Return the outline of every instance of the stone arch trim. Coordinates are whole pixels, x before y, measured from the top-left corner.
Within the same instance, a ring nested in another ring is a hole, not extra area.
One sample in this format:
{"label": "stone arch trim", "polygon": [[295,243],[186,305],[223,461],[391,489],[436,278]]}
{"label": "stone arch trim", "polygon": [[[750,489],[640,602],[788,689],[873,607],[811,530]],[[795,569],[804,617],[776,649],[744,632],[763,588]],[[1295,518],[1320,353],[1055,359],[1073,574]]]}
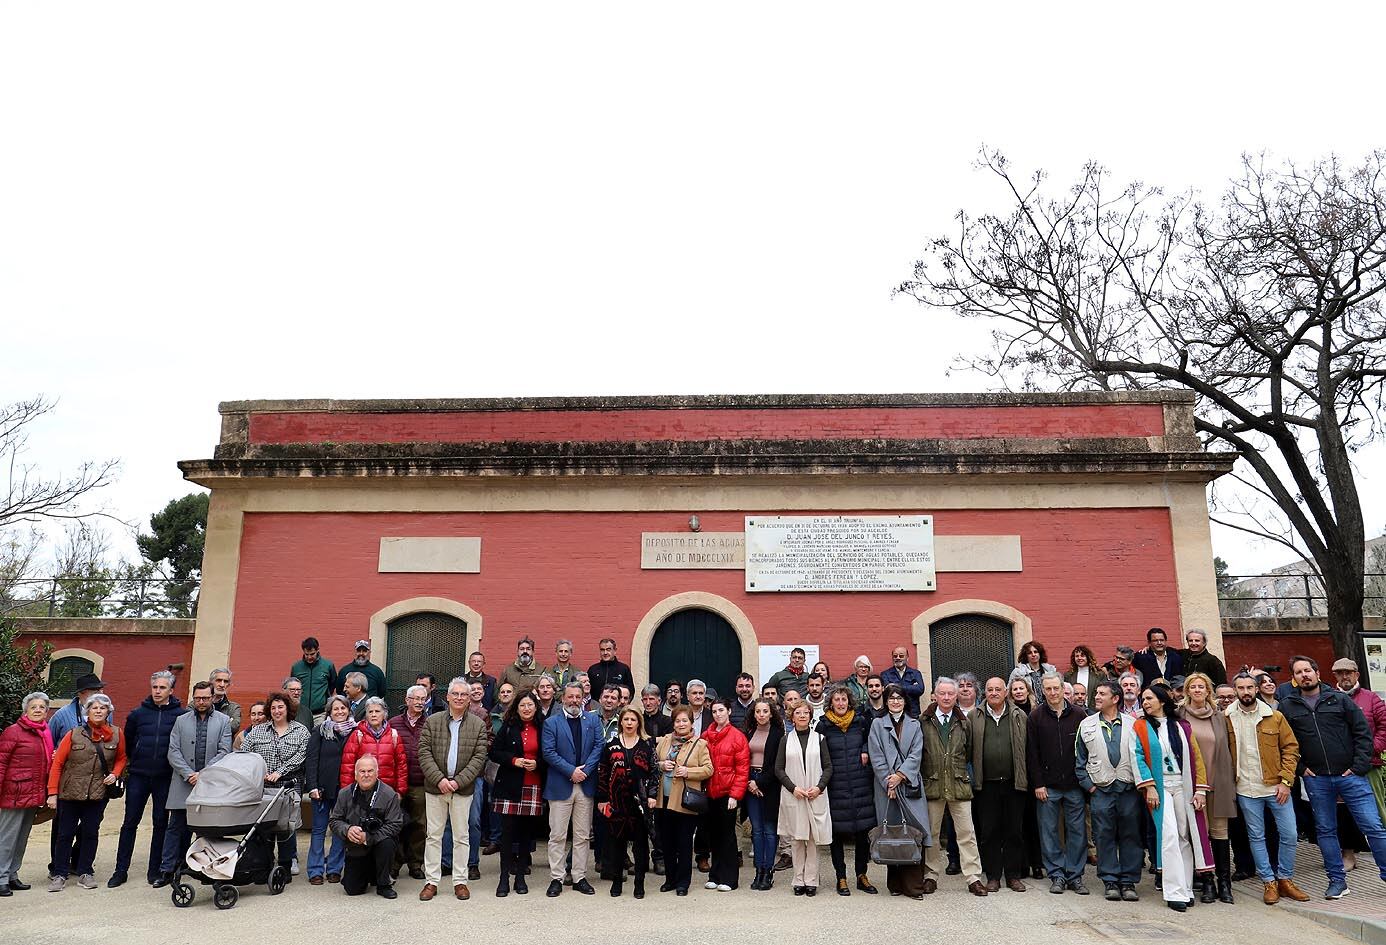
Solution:
{"label": "stone arch trim", "polygon": [[435,612],[452,616],[465,622],[467,627],[467,647],[469,651],[480,649],[483,621],[482,615],[470,606],[451,599],[439,597],[415,597],[396,602],[372,614],[369,621],[369,637],[372,648],[371,661],[385,670],[388,657],[388,623],[398,618],[419,612]]}
{"label": "stone arch trim", "polygon": [[912,622],[912,636],[919,668],[926,681],[926,687],[931,692],[933,679],[929,641],[929,631],[932,624],[947,618],[968,614],[977,614],[994,618],[1011,624],[1013,631],[1013,643],[1016,649],[1033,639],[1032,618],[1017,609],[997,601],[981,599],[960,599],[939,604],[919,614]]}
{"label": "stone arch trim", "polygon": [[[104,657],[96,652],[89,649],[73,647],[68,647],[54,650],[51,654],[49,665],[45,674],[47,680],[51,682],[51,675],[52,663],[66,657],[79,657],[91,661],[93,665],[93,673],[99,677],[104,673]],[[71,697],[63,698],[51,697],[50,702],[50,709],[65,706],[71,701]]]}
{"label": "stone arch trim", "polygon": [[742,671],[756,675],[759,661],[759,639],[749,618],[735,603],[718,595],[700,591],[687,591],[667,597],[656,604],[643,616],[636,628],[632,642],[630,657],[637,693],[649,682],[649,653],[655,632],[665,619],[675,613],[691,609],[705,609],[718,614],[730,624],[740,641]]}

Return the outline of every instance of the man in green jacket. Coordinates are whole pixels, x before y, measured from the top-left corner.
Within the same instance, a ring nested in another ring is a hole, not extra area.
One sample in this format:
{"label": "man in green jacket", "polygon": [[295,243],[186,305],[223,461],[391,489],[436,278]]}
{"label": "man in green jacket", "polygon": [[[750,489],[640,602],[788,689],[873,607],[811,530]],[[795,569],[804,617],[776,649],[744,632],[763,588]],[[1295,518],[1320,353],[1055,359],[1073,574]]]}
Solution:
{"label": "man in green jacket", "polygon": [[310,635],[301,642],[302,658],[291,666],[290,675],[299,680],[303,686],[303,692],[296,721],[311,729],[315,723],[321,722],[327,699],[334,691],[336,671],[333,663],[320,655],[319,641]]}
{"label": "man in green jacket", "polygon": [[[967,718],[957,707],[957,684],[950,677],[939,677],[934,688],[935,703],[921,714],[920,720],[924,743],[922,777],[929,810],[931,836],[939,837],[945,813],[951,814],[960,855],[961,866],[970,892],[979,897],[987,896],[972,815],[972,789],[967,770],[972,755],[971,730]],[[923,892],[927,894],[936,891],[944,844],[937,843],[926,848]]]}
{"label": "man in green jacket", "polygon": [[450,822],[452,829],[455,897],[461,901],[470,898],[465,869],[469,855],[469,819],[477,780],[481,777],[488,749],[488,726],[468,709],[471,699],[471,687],[464,679],[453,678],[447,688],[447,711],[432,714],[424,724],[418,743],[418,760],[424,783],[427,832],[424,857],[425,884],[419,895],[420,900],[429,901],[436,895],[441,881],[442,841],[445,828]]}
{"label": "man in green jacket", "polygon": [[367,679],[366,691],[367,697],[378,697],[384,699],[386,695],[386,679],[383,669],[370,661],[371,641],[363,639],[356,642],[354,660],[338,670],[335,682],[336,691],[345,693],[345,683],[348,673],[360,671]]}

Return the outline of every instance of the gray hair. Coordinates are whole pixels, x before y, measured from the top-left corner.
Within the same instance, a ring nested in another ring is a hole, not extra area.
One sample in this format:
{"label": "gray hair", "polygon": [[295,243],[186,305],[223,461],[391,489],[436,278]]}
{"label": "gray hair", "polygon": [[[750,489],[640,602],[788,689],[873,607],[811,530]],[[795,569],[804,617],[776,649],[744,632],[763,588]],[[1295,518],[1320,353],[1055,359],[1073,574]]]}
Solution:
{"label": "gray hair", "polygon": [[379,769],[379,762],[374,754],[367,752],[358,756],[354,764],[354,768],[358,768],[364,763],[369,763]]}
{"label": "gray hair", "polygon": [[687,692],[695,686],[699,687],[706,693],[708,687],[704,681],[694,678],[696,679],[691,679],[684,685],[684,692]]}
{"label": "gray hair", "polygon": [[1139,686],[1141,683],[1141,679],[1136,673],[1127,671],[1121,674],[1121,675],[1118,679],[1118,685],[1120,685],[1121,681],[1130,678],[1136,681]]}
{"label": "gray hair", "polygon": [[292,682],[299,681],[296,676],[290,675],[281,682],[281,689],[286,690]]}
{"label": "gray hair", "polygon": [[1047,671],[1040,677],[1040,686],[1042,687],[1044,682],[1050,679],[1058,680],[1062,684],[1064,681],[1062,675],[1056,671]]}
{"label": "gray hair", "polygon": [[535,689],[541,682],[547,682],[556,687],[557,685],[556,679],[550,673],[544,673],[539,675],[535,684]]}
{"label": "gray hair", "polygon": [[853,662],[854,667],[859,664],[865,663],[868,669],[874,669],[872,662],[866,655],[859,655]]}
{"label": "gray hair", "polygon": [[1184,638],[1186,643],[1187,643],[1189,636],[1196,633],[1206,642],[1208,638],[1207,632],[1199,628],[1189,628],[1184,631]]}
{"label": "gray hair", "polygon": [[571,640],[565,639],[558,639],[555,644],[555,649],[559,646],[568,645],[566,646],[572,647],[573,645]]}
{"label": "gray hair", "polygon": [[976,688],[979,683],[978,677],[974,673],[965,671],[960,673],[955,677],[956,683],[960,685],[964,682],[969,682]]}
{"label": "gray hair", "polygon": [[229,681],[233,678],[231,670],[226,667],[218,667],[209,673],[208,681],[210,681],[218,675],[225,674]]}
{"label": "gray hair", "polygon": [[417,690],[419,694],[427,696],[428,692],[427,686],[417,685],[410,686],[406,691],[406,698],[413,696]]}
{"label": "gray hair", "polygon": [[582,684],[575,679],[568,682],[563,688],[565,695],[568,690],[575,689],[581,693],[583,690]]}
{"label": "gray hair", "polygon": [[641,689],[641,695],[649,695],[662,696],[663,693],[660,687],[656,684],[651,683]]}
{"label": "gray hair", "polygon": [[29,692],[23,699],[22,704],[23,711],[27,712],[32,702],[36,700],[42,700],[46,706],[51,705],[51,699],[45,692],[39,691]]}
{"label": "gray hair", "polygon": [[1135,653],[1134,649],[1130,646],[1120,645],[1115,648],[1115,653],[1125,659],[1129,661],[1132,659]]}
{"label": "gray hair", "polygon": [[957,683],[954,678],[946,676],[939,676],[934,683],[934,687],[935,693],[943,685],[947,684],[957,688]]}
{"label": "gray hair", "polygon": [[461,676],[458,676],[451,679],[447,686],[447,690],[449,693],[454,685],[459,685],[463,687],[464,691],[469,694],[470,692],[470,681]]}
{"label": "gray hair", "polygon": [[169,683],[171,687],[176,683],[176,676],[170,670],[160,670],[152,674],[150,678],[151,684],[160,679],[166,679]]}
{"label": "gray hair", "polygon": [[380,697],[370,697],[365,700],[363,711],[367,711],[374,706],[378,706],[382,708],[388,716],[389,710],[386,701]]}
{"label": "gray hair", "polygon": [[368,680],[364,673],[354,671],[347,674],[344,678],[344,683],[353,685],[361,689],[366,689],[368,686]]}
{"label": "gray hair", "polygon": [[586,679],[590,681],[590,675],[586,672],[579,672],[574,676],[574,680],[579,682],[582,680]]}
{"label": "gray hair", "polygon": [[84,711],[88,711],[93,704],[103,704],[112,712],[114,712],[114,705],[111,699],[103,693],[92,693],[84,702],[82,707]]}

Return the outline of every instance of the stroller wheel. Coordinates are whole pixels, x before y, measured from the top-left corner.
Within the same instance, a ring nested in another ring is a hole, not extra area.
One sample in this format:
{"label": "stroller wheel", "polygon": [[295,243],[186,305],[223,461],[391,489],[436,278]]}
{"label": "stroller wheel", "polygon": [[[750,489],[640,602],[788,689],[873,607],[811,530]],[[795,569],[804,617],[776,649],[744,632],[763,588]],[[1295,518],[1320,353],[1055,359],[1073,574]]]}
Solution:
{"label": "stroller wheel", "polygon": [[195,889],[190,885],[180,881],[174,883],[171,888],[171,896],[173,905],[180,908],[185,908],[191,905],[195,898]]}
{"label": "stroller wheel", "polygon": [[235,906],[239,897],[238,891],[234,885],[223,885],[216,888],[214,894],[214,903],[217,908],[223,910],[229,909]]}
{"label": "stroller wheel", "polygon": [[289,872],[284,866],[276,866],[271,870],[268,880],[268,888],[271,895],[280,895],[284,890],[288,882]]}

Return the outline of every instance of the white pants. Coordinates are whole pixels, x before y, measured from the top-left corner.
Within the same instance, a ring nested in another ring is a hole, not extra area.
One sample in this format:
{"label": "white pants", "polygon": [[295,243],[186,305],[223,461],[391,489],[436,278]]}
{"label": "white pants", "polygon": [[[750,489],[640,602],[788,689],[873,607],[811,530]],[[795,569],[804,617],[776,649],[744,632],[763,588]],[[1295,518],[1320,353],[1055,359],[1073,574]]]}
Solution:
{"label": "white pants", "polygon": [[594,801],[584,793],[581,785],[573,784],[569,799],[549,801],[550,835],[548,845],[548,852],[551,880],[563,881],[568,850],[567,834],[571,823],[573,838],[571,871],[574,883],[585,880],[590,856],[590,843]]}
{"label": "white pants", "polygon": [[446,826],[451,823],[453,843],[453,880],[455,886],[467,886],[467,864],[469,853],[469,816],[474,800],[474,793],[453,793],[448,795],[425,793],[425,799],[427,831],[424,858],[425,882],[437,886],[441,883],[442,840]]}
{"label": "white pants", "polygon": [[791,857],[793,865],[793,886],[798,886],[818,888],[818,862],[819,856],[817,846],[809,841],[791,840]]}
{"label": "white pants", "polygon": [[1158,813],[1161,817],[1161,860],[1163,896],[1166,902],[1186,902],[1193,898],[1192,883],[1194,871],[1194,857],[1191,842],[1190,804],[1184,793],[1184,786],[1180,775],[1167,774],[1164,779],[1164,789]]}

